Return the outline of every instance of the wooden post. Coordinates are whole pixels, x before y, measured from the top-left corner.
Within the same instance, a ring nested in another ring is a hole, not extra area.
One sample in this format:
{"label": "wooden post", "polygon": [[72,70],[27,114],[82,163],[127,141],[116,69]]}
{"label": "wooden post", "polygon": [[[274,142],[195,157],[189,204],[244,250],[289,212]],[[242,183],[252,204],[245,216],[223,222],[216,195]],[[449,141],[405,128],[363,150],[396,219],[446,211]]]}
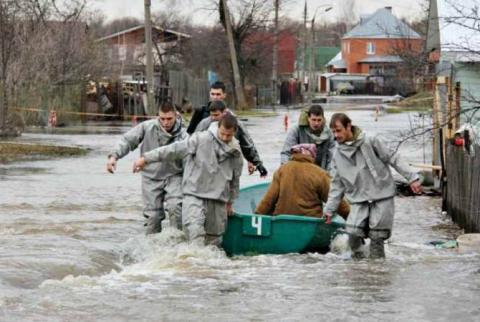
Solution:
{"label": "wooden post", "polygon": [[448,91],[447,112],[446,129],[445,134],[446,132],[446,139],[450,139],[453,138],[455,130],[453,125],[455,121],[454,120],[456,116],[455,115],[454,101],[453,94],[453,89],[452,82],[451,78],[448,78],[447,83],[447,93]]}
{"label": "wooden post", "polygon": [[231,61],[234,76],[235,86],[235,92],[237,97],[238,103],[237,109],[242,109],[246,109],[247,105],[243,89],[243,85],[240,76],[238,64],[237,55],[234,43],[233,38],[231,22],[229,12],[227,5],[227,0],[220,0],[223,1],[223,8],[225,19],[226,30],[227,34],[227,38],[229,45]]}
{"label": "wooden post", "polygon": [[146,111],[145,111],[147,115],[154,115],[156,114],[153,95],[154,95],[153,72],[152,42],[152,31],[150,10],[151,4],[151,0],[144,0],[145,16],[145,24],[144,22],[145,30],[146,58],[146,70],[147,92],[147,107]]}
{"label": "wooden post", "polygon": [[275,8],[274,37],[272,59],[273,63],[272,70],[272,104],[274,108],[277,103],[277,93],[278,71],[278,24],[279,4],[280,0],[275,0]]}
{"label": "wooden post", "polygon": [[460,127],[460,123],[461,105],[461,84],[460,82],[456,82],[455,91],[455,113],[456,117],[454,125],[455,129],[453,130],[455,131]]}
{"label": "wooden post", "polygon": [[438,105],[440,101],[438,85],[439,85],[440,80],[434,81],[434,91],[433,100],[432,113],[433,133],[433,137],[432,158],[432,162],[434,166],[440,166],[439,151],[439,129],[438,131],[439,126],[438,113],[439,108]]}

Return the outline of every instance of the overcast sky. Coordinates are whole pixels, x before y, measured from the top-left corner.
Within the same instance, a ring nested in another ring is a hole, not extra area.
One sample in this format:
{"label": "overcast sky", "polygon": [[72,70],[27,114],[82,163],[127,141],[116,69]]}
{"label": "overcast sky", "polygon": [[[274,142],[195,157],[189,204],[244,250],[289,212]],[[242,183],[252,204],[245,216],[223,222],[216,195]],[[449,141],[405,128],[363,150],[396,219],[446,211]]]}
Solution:
{"label": "overcast sky", "polygon": [[[217,22],[219,16],[214,12],[209,11],[204,8],[211,7],[212,0],[151,0],[152,6],[152,12],[163,10],[175,10],[189,15],[194,23],[199,24],[213,24]],[[404,17],[410,20],[420,17],[421,13],[421,3],[426,0],[355,0],[357,15],[372,13],[378,9],[387,6],[392,6],[394,14],[398,17]],[[103,14],[109,20],[121,17],[133,16],[138,18],[142,18],[144,13],[144,0],[91,0],[90,7]],[[340,16],[342,11],[341,7],[345,0],[307,0],[310,16],[318,6],[331,4],[334,9],[328,12],[321,14],[317,13],[317,21],[323,19],[331,21]],[[290,16],[293,19],[301,20],[304,4],[304,0],[280,0],[284,3],[281,14]],[[237,0],[228,0],[232,4]]]}

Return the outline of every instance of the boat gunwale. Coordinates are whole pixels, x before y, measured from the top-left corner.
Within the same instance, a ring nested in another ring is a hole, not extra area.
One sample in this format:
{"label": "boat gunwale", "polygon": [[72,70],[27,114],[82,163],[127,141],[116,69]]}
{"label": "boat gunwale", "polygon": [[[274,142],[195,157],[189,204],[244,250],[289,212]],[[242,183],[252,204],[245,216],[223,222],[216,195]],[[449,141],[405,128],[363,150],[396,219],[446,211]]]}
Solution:
{"label": "boat gunwale", "polygon": [[[242,217],[249,217],[253,216],[268,217],[272,221],[288,220],[289,221],[299,221],[317,223],[321,224],[325,224],[326,218],[321,218],[301,215],[287,214],[280,214],[276,215],[270,214],[261,214],[240,212],[235,209],[235,203],[233,210],[235,216]],[[270,185],[270,181],[267,182],[252,184],[241,188],[241,192],[257,189],[262,186],[266,186]],[[340,215],[333,215],[331,222],[337,224],[344,224],[344,220]],[[341,220],[337,219],[341,218]]]}

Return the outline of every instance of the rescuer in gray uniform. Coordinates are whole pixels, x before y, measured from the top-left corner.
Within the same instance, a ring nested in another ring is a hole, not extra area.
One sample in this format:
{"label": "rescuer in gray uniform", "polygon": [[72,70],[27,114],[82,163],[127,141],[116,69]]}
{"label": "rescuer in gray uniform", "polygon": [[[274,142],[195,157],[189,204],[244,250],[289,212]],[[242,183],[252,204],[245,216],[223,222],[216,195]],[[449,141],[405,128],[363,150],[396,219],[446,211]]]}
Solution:
{"label": "rescuer in gray uniform", "polygon": [[420,193],[422,188],[419,178],[401,158],[395,149],[391,149],[378,135],[373,137],[367,136],[358,127],[353,125],[349,117],[343,113],[336,113],[331,118],[330,127],[338,143],[337,150],[333,157],[332,168],[334,175],[331,183],[329,195],[325,208],[325,213],[328,223],[332,214],[337,208],[344,195],[351,208],[346,224],[346,229],[349,235],[349,241],[353,257],[363,257],[360,247],[364,238],[370,237],[370,258],[385,258],[384,247],[384,241],[390,237],[393,225],[394,213],[394,197],[396,193],[396,186],[389,166],[394,167],[408,182],[413,193]]}
{"label": "rescuer in gray uniform", "polygon": [[[148,165],[142,173],[142,194],[144,206],[143,214],[146,219],[147,234],[160,232],[162,228],[161,224],[165,216],[164,203],[169,217],[170,224],[181,230],[181,207],[182,197],[181,184],[183,168],[182,160],[169,160],[165,162]],[[124,134],[117,146],[108,156],[107,171],[114,173],[117,161],[139,146],[141,155],[156,148],[168,145],[172,143],[186,139],[188,135],[182,124],[181,117],[177,115],[174,105],[168,101],[161,105],[158,118],[142,122]]]}
{"label": "rescuer in gray uniform", "polygon": [[[238,140],[242,154],[247,161],[247,166],[249,174],[253,174],[255,170],[258,170],[261,178],[265,178],[268,173],[267,169],[264,167],[254,143],[245,126],[242,122],[237,119],[238,124],[238,128],[234,137]],[[224,115],[228,113],[236,117],[233,112],[228,109],[223,101],[219,100],[210,102],[209,107],[209,117],[203,119],[196,127],[195,132],[203,131],[207,130],[212,122],[217,122]]]}
{"label": "rescuer in gray uniform", "polygon": [[232,201],[237,197],[239,189],[239,180],[242,170],[243,160],[239,145],[234,136],[238,126],[236,118],[230,114],[225,114],[218,123],[212,123],[207,131],[197,132],[185,141],[176,143],[150,151],[135,161],[133,171],[137,172],[151,165],[174,159],[185,159],[182,190],[184,195],[182,213],[183,228],[189,240],[201,243],[211,244],[219,246],[222,241],[222,236],[226,229],[227,215],[232,213]]}
{"label": "rescuer in gray uniform", "polygon": [[317,151],[314,162],[319,166],[328,172],[330,172],[330,165],[335,148],[335,142],[334,137],[329,128],[325,124],[325,120],[323,108],[319,105],[312,105],[307,112],[308,117],[306,124],[299,124],[291,128],[287,135],[281,154],[281,164],[287,163],[291,156],[291,148],[296,145],[309,143],[316,145]]}

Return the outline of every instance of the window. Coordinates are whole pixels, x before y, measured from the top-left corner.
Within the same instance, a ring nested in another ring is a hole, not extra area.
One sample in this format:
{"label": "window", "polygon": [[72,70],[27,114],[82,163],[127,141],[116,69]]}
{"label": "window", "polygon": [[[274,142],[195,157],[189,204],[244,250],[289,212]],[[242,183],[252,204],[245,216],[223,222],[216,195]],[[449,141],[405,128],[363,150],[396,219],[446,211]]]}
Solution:
{"label": "window", "polygon": [[345,41],[342,43],[343,51],[345,54],[350,53],[350,43],[347,41]]}
{"label": "window", "polygon": [[375,54],[375,44],[371,42],[368,42],[367,45],[367,54]]}

